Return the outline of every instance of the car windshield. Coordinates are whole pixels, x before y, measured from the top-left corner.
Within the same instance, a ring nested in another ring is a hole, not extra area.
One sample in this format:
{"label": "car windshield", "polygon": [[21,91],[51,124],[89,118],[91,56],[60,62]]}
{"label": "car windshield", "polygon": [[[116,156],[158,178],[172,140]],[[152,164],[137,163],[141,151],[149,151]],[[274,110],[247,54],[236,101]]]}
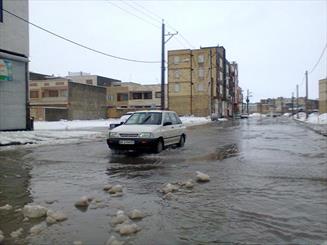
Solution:
{"label": "car windshield", "polygon": [[162,113],[160,112],[137,112],[139,113],[135,113],[124,123],[127,125],[160,125],[162,121]]}

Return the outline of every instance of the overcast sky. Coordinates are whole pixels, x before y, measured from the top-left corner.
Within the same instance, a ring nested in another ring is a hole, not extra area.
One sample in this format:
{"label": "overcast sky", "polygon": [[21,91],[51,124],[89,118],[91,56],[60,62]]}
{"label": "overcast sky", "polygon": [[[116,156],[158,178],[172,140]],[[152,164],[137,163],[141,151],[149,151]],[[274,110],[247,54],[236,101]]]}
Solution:
{"label": "overcast sky", "polygon": [[[166,50],[221,45],[225,47],[228,61],[236,61],[239,65],[239,78],[241,87],[245,90],[250,89],[253,95],[250,101],[257,101],[262,98],[283,96],[290,97],[295,90],[296,84],[300,84],[300,95],[304,95],[305,84],[303,80],[305,70],[312,70],[327,42],[327,1],[196,1],[114,1],[96,0],[92,1],[42,0],[30,0],[30,21],[56,33],[95,49],[114,55],[139,60],[160,61],[161,49],[161,17],[165,19],[168,31],[173,32],[173,28],[179,31],[183,36],[177,35],[167,43]],[[35,72],[65,76],[70,71],[81,71],[118,79],[127,82],[131,81],[145,84],[160,83],[160,64],[133,63],[114,59],[88,51],[59,39],[33,27],[30,27],[30,70]],[[309,98],[318,98],[318,80],[327,76],[327,50],[320,63],[309,76]],[[138,18],[125,11],[135,14]]]}

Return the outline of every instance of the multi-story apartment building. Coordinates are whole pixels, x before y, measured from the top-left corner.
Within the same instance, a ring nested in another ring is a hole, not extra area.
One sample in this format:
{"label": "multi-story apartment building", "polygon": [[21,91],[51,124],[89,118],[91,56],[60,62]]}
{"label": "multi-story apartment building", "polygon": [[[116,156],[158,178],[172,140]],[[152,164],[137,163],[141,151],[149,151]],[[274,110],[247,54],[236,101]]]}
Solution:
{"label": "multi-story apartment building", "polygon": [[[161,105],[161,88],[160,84],[143,85],[136,83],[128,82],[130,83],[122,83],[121,86],[107,87],[107,99],[108,113],[108,117],[119,117],[128,111],[142,110],[153,109],[160,109]],[[167,104],[167,96],[165,96],[165,104]]]}
{"label": "multi-story apartment building", "polygon": [[36,120],[56,121],[62,119],[72,120],[81,119],[93,119],[106,118],[106,112],[107,108],[106,101],[106,88],[98,86],[89,85],[80,83],[76,83],[67,78],[48,76],[47,75],[31,73],[30,76],[30,105],[31,115]]}
{"label": "multi-story apartment building", "polygon": [[9,0],[0,0],[0,130],[22,130],[31,128],[28,106],[28,74],[29,40],[29,31],[28,24],[15,17],[15,15],[28,20],[29,16],[28,9],[28,0],[15,1]]}
{"label": "multi-story apartment building", "polygon": [[232,116],[233,112],[237,108],[236,91],[238,91],[238,68],[236,63],[231,64],[227,61],[225,48],[221,46],[215,47],[208,47],[192,50],[189,49],[168,51],[168,106],[170,110],[173,110],[182,115],[210,116],[215,115],[220,117]]}
{"label": "multi-story apartment building", "polygon": [[327,113],[327,78],[319,80],[319,112],[322,113]]}
{"label": "multi-story apartment building", "polygon": [[67,78],[73,81],[73,82],[85,84],[90,85],[106,87],[115,86],[120,85],[121,81],[119,80],[101,76],[97,75],[91,75],[90,73],[78,72],[69,72]]}

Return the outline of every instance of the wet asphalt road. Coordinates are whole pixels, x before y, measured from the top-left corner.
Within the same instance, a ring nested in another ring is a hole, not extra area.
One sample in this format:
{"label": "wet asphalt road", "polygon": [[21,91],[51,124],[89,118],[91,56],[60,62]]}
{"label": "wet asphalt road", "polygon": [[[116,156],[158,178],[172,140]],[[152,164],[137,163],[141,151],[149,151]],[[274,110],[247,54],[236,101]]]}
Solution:
{"label": "wet asphalt road", "polygon": [[[61,210],[67,214],[69,220],[50,226],[39,235],[32,237],[28,236],[29,227],[44,221],[22,222],[23,218],[21,212],[9,211],[0,211],[0,228],[8,239],[9,233],[23,226],[25,232],[19,240],[7,239],[5,244],[73,244],[73,241],[81,241],[85,244],[104,244],[112,234],[130,244],[206,244],[250,243],[271,244],[320,244],[327,239],[327,138],[300,126],[285,118],[266,118],[227,122],[219,122],[188,129],[188,138],[184,148],[169,149],[159,154],[131,155],[112,155],[104,140],[67,145],[46,146],[8,151],[0,151],[0,206],[10,203],[17,209],[28,203],[39,204],[55,210]],[[134,207],[146,213],[146,218],[136,223],[143,229],[136,234],[124,237],[115,232],[111,220],[117,210],[131,211]],[[191,191],[183,189],[175,193],[176,199],[164,200],[159,190],[163,184],[176,182],[194,178],[197,170],[210,175],[211,182],[197,185]],[[74,203],[83,195],[91,196],[97,199],[98,203],[93,202],[85,213],[74,207]],[[107,184],[121,184],[124,188],[124,195],[120,197],[111,197],[101,189]]]}

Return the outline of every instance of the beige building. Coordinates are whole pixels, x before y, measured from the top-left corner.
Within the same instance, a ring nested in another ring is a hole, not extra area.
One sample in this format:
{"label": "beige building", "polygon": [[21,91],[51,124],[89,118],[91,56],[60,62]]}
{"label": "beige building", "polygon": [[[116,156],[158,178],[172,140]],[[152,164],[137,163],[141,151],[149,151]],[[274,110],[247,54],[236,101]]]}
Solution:
{"label": "beige building", "polygon": [[203,116],[214,115],[226,117],[231,116],[238,110],[239,96],[238,91],[238,67],[236,62],[229,63],[226,58],[225,49],[221,46],[209,47],[192,50],[189,49],[168,51],[168,108],[176,112],[180,115],[190,115]]}
{"label": "beige building", "polygon": [[81,72],[69,72],[67,77],[65,78],[72,80],[73,82],[85,84],[89,85],[107,87],[112,86],[116,86],[121,84],[121,81],[119,80],[101,76],[97,75],[93,75],[89,73]]}
{"label": "beige building", "polygon": [[30,111],[31,115],[35,120],[56,121],[61,119],[74,120],[81,120],[106,118],[106,112],[107,108],[106,103],[106,88],[72,82],[70,79],[58,77],[53,77],[40,74],[30,73],[29,91]]}
{"label": "beige building", "polygon": [[327,113],[327,78],[319,80],[319,111],[322,115],[322,113]]}
{"label": "beige building", "polygon": [[[107,99],[108,113],[108,117],[119,117],[128,111],[142,110],[153,109],[160,109],[161,99],[161,89],[160,84],[143,85],[136,83],[122,83],[121,86],[115,86],[107,88]],[[167,104],[167,96],[165,99]]]}

